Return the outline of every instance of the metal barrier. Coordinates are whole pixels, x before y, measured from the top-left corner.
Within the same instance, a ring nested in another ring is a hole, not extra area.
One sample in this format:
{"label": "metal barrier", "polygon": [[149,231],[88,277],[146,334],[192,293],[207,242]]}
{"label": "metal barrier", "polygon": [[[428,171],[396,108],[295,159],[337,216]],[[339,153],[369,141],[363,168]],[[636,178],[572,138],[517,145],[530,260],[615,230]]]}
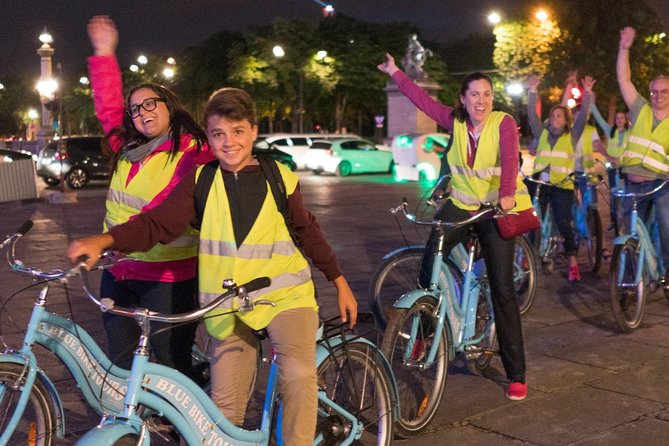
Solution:
{"label": "metal barrier", "polygon": [[36,181],[36,175],[35,164],[32,159],[24,159],[22,160],[15,160],[11,162],[0,162],[0,202],[27,199],[34,199],[38,198],[38,193]]}

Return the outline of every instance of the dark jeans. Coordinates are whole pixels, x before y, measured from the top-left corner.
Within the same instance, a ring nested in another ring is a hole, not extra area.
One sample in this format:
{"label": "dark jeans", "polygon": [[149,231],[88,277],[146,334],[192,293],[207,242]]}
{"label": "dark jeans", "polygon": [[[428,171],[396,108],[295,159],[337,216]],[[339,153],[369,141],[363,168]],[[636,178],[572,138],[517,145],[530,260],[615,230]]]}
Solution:
{"label": "dark jeans", "polygon": [[[479,239],[490,285],[497,335],[500,347],[500,354],[507,377],[512,381],[525,382],[525,374],[526,368],[520,314],[515,296],[513,277],[514,240],[506,240],[502,239],[493,220],[485,220],[474,223],[473,227]],[[422,287],[429,286],[434,254],[438,245],[438,232],[434,228],[429,237],[421,268],[419,281]],[[438,212],[434,218],[446,221],[462,221],[469,217],[468,212],[458,208],[449,201]],[[447,229],[444,243],[446,254],[459,243],[467,240],[469,227],[463,227],[456,230]]]}
{"label": "dark jeans", "polygon": [[558,230],[564,239],[564,249],[566,255],[576,255],[578,247],[576,240],[576,231],[574,230],[572,208],[574,203],[574,190],[563,189],[553,186],[547,186],[543,185],[539,192],[539,202],[542,215],[545,214],[548,203],[550,203],[552,210],[552,215]]}
{"label": "dark jeans", "polygon": [[620,186],[619,176],[619,172],[618,168],[614,167],[607,168],[609,188],[610,192],[610,215],[611,225],[613,226],[616,236],[620,234],[620,229],[621,225],[619,221],[618,212],[618,198],[613,194]]}
{"label": "dark jeans", "polygon": [[[163,313],[181,313],[191,311],[199,307],[196,300],[197,278],[179,282],[161,282],[130,280],[117,281],[110,272],[104,271],[101,281],[101,297],[112,298],[117,305],[125,307],[141,307]],[[178,370],[198,382],[199,378],[192,367],[191,351],[194,340],[197,323],[173,327],[154,335],[160,329],[171,324],[151,322],[151,347],[159,363]],[[136,347],[140,334],[140,328],[134,319],[103,313],[103,320],[108,340],[109,356],[113,363],[125,369],[130,369],[133,351]]]}

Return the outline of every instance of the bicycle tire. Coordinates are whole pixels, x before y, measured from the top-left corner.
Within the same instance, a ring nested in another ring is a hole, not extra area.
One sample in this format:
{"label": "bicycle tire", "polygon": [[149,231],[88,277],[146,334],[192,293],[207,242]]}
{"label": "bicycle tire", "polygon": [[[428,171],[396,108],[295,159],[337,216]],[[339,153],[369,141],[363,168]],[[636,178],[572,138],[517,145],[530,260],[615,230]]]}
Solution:
{"label": "bicycle tire", "polygon": [[[361,342],[353,342],[335,347],[319,366],[317,372],[319,390],[324,391],[331,400],[355,416],[364,426],[362,436],[350,443],[357,446],[370,445],[389,446],[393,440],[393,402],[391,378],[384,367],[379,362],[379,351],[374,345]],[[319,401],[317,428],[316,435],[324,437],[320,445],[338,445],[350,432],[350,421],[344,418],[330,407]]]}
{"label": "bicycle tire", "polygon": [[113,443],[114,446],[137,446],[138,436],[129,434],[123,436]]}
{"label": "bicycle tire", "polygon": [[[419,288],[418,280],[423,253],[425,248],[416,244],[396,251],[383,262],[376,271],[370,283],[371,308],[376,317],[382,330],[387,327],[389,316],[394,304],[400,296],[408,292]],[[448,258],[442,262],[447,265],[456,280],[456,292],[459,298],[463,281],[463,275],[459,268]]]}
{"label": "bicycle tire", "polygon": [[610,285],[610,302],[614,319],[621,330],[626,333],[634,331],[642,322],[644,314],[646,297],[648,289],[648,277],[645,266],[642,264],[641,280],[637,285],[636,280],[638,269],[638,242],[634,239],[628,239],[624,244],[615,246],[612,258],[609,281]]}
{"label": "bicycle tire", "polygon": [[[7,444],[14,445],[34,444],[38,446],[48,446],[52,444],[57,425],[56,412],[49,394],[48,390],[40,380],[36,379],[30,391],[30,396],[26,407],[17,426]],[[13,384],[24,376],[24,368],[21,364],[7,363],[0,363],[0,415],[0,432],[4,433],[7,427],[7,423],[14,413],[16,404],[22,392],[23,382],[18,382],[18,389]]]}
{"label": "bicycle tire", "polygon": [[[381,349],[390,363],[395,377],[399,392],[400,417],[395,422],[396,431],[401,437],[408,438],[421,434],[428,426],[433,419],[440,405],[448,375],[448,357],[447,348],[450,344],[448,332],[444,326],[433,365],[426,368],[420,367],[430,348],[435,335],[434,328],[437,323],[435,312],[437,303],[432,296],[426,295],[417,299],[410,309],[393,309],[382,343]],[[404,358],[408,343],[412,338],[411,333],[416,333],[418,339],[414,339],[411,349],[411,364],[406,364]]]}
{"label": "bicycle tire", "polygon": [[521,315],[526,313],[532,305],[536,296],[537,278],[537,261],[535,251],[529,240],[526,236],[521,236],[515,238],[514,259],[514,289],[519,309]]}
{"label": "bicycle tire", "polygon": [[598,209],[589,206],[586,212],[586,222],[588,229],[589,238],[585,240],[586,245],[588,262],[591,270],[593,273],[597,273],[600,269],[602,264],[603,240],[603,234],[602,221]]}
{"label": "bicycle tire", "polygon": [[478,375],[482,375],[489,366],[497,349],[497,342],[496,329],[492,304],[489,287],[487,284],[480,291],[476,315],[476,320],[474,338],[482,337],[481,341],[475,345],[469,346],[468,350],[465,354],[466,363],[469,370],[472,374]]}

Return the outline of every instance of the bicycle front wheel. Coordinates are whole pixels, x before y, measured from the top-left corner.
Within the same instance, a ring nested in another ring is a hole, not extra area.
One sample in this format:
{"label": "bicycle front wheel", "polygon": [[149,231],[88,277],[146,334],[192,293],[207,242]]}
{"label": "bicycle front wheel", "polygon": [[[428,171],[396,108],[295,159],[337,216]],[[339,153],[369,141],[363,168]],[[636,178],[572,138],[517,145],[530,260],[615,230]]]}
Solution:
{"label": "bicycle front wheel", "polygon": [[477,344],[468,347],[465,355],[467,366],[471,373],[481,375],[488,368],[497,349],[497,344],[496,329],[492,304],[489,287],[487,285],[481,289],[477,306],[475,330],[474,338],[482,338]]}
{"label": "bicycle front wheel", "polygon": [[[56,413],[47,389],[40,381],[36,380],[30,392],[29,401],[13,433],[6,444],[11,445],[28,445],[47,446],[52,444],[54,434],[57,426]],[[16,409],[16,405],[22,393],[24,378],[24,369],[22,365],[11,363],[0,363],[0,433],[4,434],[8,427],[9,421]]]}
{"label": "bicycle front wheel", "polygon": [[[387,329],[384,335],[381,349],[390,362],[398,386],[400,402],[400,417],[396,422],[396,429],[399,435],[406,438],[418,435],[426,429],[438,410],[447,379],[448,367],[447,347],[450,343],[447,330],[442,328],[442,333],[436,333],[437,322],[435,314],[436,302],[432,296],[426,295],[417,300],[410,309],[393,309]],[[432,363],[427,365],[428,354],[434,341],[439,343]]]}
{"label": "bicycle front wheel", "polygon": [[612,311],[616,322],[622,331],[628,333],[638,328],[642,321],[645,307],[646,295],[648,288],[648,276],[644,265],[639,265],[638,240],[628,239],[623,245],[616,245],[612,257],[612,262],[610,270],[610,299]]}
{"label": "bicycle front wheel", "polygon": [[[362,342],[355,342],[335,348],[320,365],[317,372],[319,391],[323,391],[331,400],[354,416],[365,427],[361,437],[353,441],[352,445],[391,445],[393,437],[393,400],[391,392],[391,378],[378,361],[380,353],[376,347]],[[324,402],[319,401],[316,437],[321,441],[317,444],[332,445],[339,444],[351,434],[351,422],[336,410]]]}
{"label": "bicycle front wheel", "polygon": [[514,259],[514,286],[516,298],[521,315],[527,312],[535,299],[537,282],[537,262],[535,252],[526,235],[515,238]]}

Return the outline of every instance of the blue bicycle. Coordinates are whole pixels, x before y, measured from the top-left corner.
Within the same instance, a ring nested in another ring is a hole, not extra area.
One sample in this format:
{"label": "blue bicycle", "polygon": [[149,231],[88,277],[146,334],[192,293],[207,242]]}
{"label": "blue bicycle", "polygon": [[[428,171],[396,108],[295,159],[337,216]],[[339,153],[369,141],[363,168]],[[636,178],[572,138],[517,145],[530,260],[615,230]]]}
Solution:
{"label": "blue bicycle", "polygon": [[[409,437],[417,435],[425,430],[434,417],[440,404],[448,374],[448,363],[459,353],[464,353],[472,372],[480,373],[489,365],[497,344],[491,297],[483,260],[479,255],[476,233],[472,230],[464,246],[463,269],[448,258],[448,253],[444,252],[444,231],[441,231],[434,258],[429,288],[417,288],[402,295],[393,306],[384,335],[381,349],[390,362],[396,379],[399,391],[400,416],[396,422],[396,430],[400,436]],[[437,228],[455,228],[468,225],[498,212],[494,207],[485,207],[463,222],[418,221],[414,215],[407,212],[406,201],[392,212],[402,213],[411,221],[419,225],[428,225]]]}
{"label": "blue bicycle", "polygon": [[[638,215],[638,200],[649,197],[664,188],[669,181],[664,181],[656,187],[646,192],[634,193],[623,190],[614,191],[615,196],[619,198],[628,198],[632,200],[631,212],[629,218],[629,232],[615,238],[610,271],[610,302],[615,321],[622,331],[629,333],[639,327],[643,319],[647,294],[652,293],[664,285],[665,267],[660,252],[659,236],[655,214],[655,206],[650,207],[648,219],[646,224]],[[669,295],[665,288],[665,295],[669,300]]]}

